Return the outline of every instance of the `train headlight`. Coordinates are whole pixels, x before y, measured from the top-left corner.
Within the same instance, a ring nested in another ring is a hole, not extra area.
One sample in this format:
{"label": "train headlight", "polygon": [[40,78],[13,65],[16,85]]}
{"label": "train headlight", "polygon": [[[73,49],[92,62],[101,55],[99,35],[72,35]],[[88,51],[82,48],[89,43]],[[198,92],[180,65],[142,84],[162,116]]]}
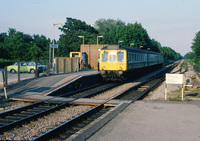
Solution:
{"label": "train headlight", "polygon": [[123,73],[122,69],[121,71],[120,69],[118,72],[119,75],[122,75]]}
{"label": "train headlight", "polygon": [[102,75],[106,74],[106,71],[104,70],[100,70],[100,72]]}

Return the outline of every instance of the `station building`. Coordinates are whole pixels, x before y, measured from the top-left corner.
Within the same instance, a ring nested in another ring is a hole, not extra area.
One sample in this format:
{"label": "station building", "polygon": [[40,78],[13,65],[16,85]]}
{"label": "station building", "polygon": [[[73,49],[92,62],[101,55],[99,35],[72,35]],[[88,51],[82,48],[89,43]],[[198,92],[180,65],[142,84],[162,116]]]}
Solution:
{"label": "station building", "polygon": [[100,56],[100,52],[101,48],[105,47],[106,46],[108,45],[106,44],[98,44],[98,47],[97,44],[81,44],[80,48],[80,52],[84,53],[84,57],[83,60],[85,60],[85,64],[88,69],[97,69],[97,65],[98,63],[97,61]]}

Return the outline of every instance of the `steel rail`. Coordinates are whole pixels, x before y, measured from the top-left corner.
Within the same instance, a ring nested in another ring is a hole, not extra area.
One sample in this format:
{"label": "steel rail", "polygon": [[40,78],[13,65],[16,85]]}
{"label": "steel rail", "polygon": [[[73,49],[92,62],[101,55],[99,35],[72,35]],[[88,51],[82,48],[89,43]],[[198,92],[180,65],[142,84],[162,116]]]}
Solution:
{"label": "steel rail", "polygon": [[[112,100],[117,98],[118,96],[119,98],[119,95],[123,95],[130,92],[133,88],[141,86],[141,85],[146,83],[156,78],[153,78],[149,79],[138,84],[133,87],[128,89],[124,92],[112,98],[101,103],[97,106],[89,110],[74,118],[66,122],[51,130],[39,136],[32,140],[34,141],[43,140],[47,140],[51,139],[55,136],[58,136],[60,131],[61,133],[64,130],[66,130],[66,128],[70,128],[72,125],[77,124],[77,123],[85,118],[86,118],[94,112],[100,108],[104,106],[104,104],[105,104]],[[132,103],[133,103],[139,99],[143,96],[150,90],[160,82],[165,76],[163,76],[157,81],[156,82],[156,83],[147,89],[143,92],[142,93],[139,97],[131,102]],[[129,105],[128,103],[127,107]],[[161,76],[156,76],[159,77]]]}

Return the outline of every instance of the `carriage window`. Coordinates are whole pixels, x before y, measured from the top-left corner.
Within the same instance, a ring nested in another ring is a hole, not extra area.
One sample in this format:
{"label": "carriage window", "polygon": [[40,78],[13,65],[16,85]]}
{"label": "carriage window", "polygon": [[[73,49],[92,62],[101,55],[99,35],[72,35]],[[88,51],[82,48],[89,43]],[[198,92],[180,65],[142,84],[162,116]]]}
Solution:
{"label": "carriage window", "polygon": [[103,52],[102,55],[102,62],[107,62],[108,60],[108,52]]}
{"label": "carriage window", "polygon": [[124,60],[124,52],[118,52],[117,54],[118,62],[123,62]]}
{"label": "carriage window", "polygon": [[109,62],[115,62],[116,60],[116,52],[110,52],[109,57]]}

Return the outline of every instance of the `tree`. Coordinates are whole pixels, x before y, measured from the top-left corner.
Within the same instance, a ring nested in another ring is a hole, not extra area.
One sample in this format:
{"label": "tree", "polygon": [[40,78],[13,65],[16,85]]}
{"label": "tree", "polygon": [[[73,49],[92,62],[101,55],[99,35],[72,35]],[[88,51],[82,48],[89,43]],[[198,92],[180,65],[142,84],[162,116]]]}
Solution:
{"label": "tree", "polygon": [[4,43],[4,47],[6,52],[6,56],[7,58],[5,59],[20,60],[27,60],[25,59],[29,58],[27,54],[28,51],[30,46],[30,41],[32,41],[32,37],[30,35],[24,34],[21,32],[19,32],[14,29],[12,29],[10,28],[8,32],[8,36],[5,38]]}
{"label": "tree", "polygon": [[162,47],[160,43],[154,39],[151,40],[152,44],[152,51],[163,53],[160,51],[161,46]]}
{"label": "tree", "polygon": [[174,60],[177,60],[182,58],[182,56],[178,53],[174,51],[174,50],[169,47],[161,47],[160,49],[161,51],[164,55],[164,59],[167,60],[172,60],[170,61]]}
{"label": "tree", "polygon": [[[35,56],[34,54],[33,56],[34,52],[39,52],[37,51],[40,50],[43,52],[39,55],[39,58],[37,56],[37,59],[46,59],[48,58],[49,51],[49,47],[50,39],[48,39],[44,36],[43,35],[39,36],[40,35],[36,35],[30,36],[32,35],[25,34],[22,32],[16,31],[16,29],[10,28],[8,31],[8,35],[5,33],[1,33],[0,36],[0,44],[1,58],[6,59],[21,61],[35,60]],[[34,48],[35,50],[37,45],[37,50],[35,51],[32,49]],[[32,50],[33,52],[31,52]]]}
{"label": "tree", "polygon": [[89,25],[88,25],[83,21],[77,19],[67,18],[66,17],[66,21],[63,27],[59,28],[63,33],[60,37],[58,44],[59,44],[59,55],[62,56],[69,56],[69,53],[72,51],[80,51],[80,44],[83,44],[82,39],[81,39],[77,36],[84,36],[84,43],[87,44],[92,43],[96,43],[95,41],[98,34],[98,31],[93,27]]}
{"label": "tree", "polygon": [[97,20],[94,25],[94,26],[98,31],[100,35],[103,35],[110,31],[110,29],[114,28],[112,27],[116,27],[120,26],[125,25],[125,22],[122,21],[118,19],[119,20],[107,19],[107,20],[102,18],[102,19]]}
{"label": "tree", "polygon": [[49,37],[48,39],[43,35],[33,35],[33,41],[34,45],[38,47],[39,49],[40,47],[41,52],[42,52],[39,57],[38,59],[43,60],[45,60],[49,58],[49,45],[50,41]]}
{"label": "tree", "polygon": [[184,55],[184,59],[194,59],[195,57],[195,53],[194,52],[190,52]]}
{"label": "tree", "polygon": [[196,64],[200,64],[200,60],[199,62],[200,58],[200,30],[198,33],[197,31],[195,38],[193,39],[192,46],[191,47],[195,55],[194,58],[194,60]]}
{"label": "tree", "polygon": [[134,45],[130,47],[139,48],[141,48],[145,50],[149,49],[152,50],[152,45],[151,41],[147,32],[142,26],[143,25],[137,23],[137,22],[134,24],[130,24],[126,25],[116,26],[110,29],[110,31],[106,33],[104,40],[105,43],[108,44],[119,44],[117,43],[121,40],[123,41],[122,45],[126,46],[130,46],[133,42]]}
{"label": "tree", "polygon": [[30,49],[28,53],[30,56],[32,61],[33,60],[40,60],[38,59],[42,56],[43,52],[42,49],[35,44],[33,44],[33,45]]}

